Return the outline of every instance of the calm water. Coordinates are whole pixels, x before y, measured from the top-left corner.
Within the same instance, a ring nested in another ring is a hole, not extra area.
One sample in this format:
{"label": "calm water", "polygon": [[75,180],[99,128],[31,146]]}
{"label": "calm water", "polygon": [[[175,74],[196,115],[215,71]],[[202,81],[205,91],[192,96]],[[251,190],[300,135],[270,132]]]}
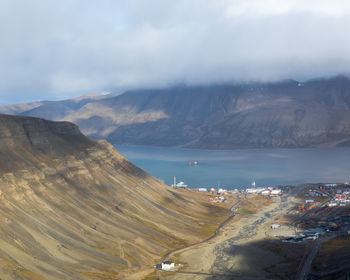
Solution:
{"label": "calm water", "polygon": [[[324,149],[277,149],[221,151],[211,150],[194,150],[186,149],[116,145],[117,150],[136,165],[168,184],[172,184],[173,176],[177,176],[177,181],[183,181],[191,187],[245,187],[250,185],[252,181],[256,181],[257,186],[263,186],[312,182],[344,182],[350,180],[350,148]],[[188,162],[199,161],[199,166],[188,166]]]}

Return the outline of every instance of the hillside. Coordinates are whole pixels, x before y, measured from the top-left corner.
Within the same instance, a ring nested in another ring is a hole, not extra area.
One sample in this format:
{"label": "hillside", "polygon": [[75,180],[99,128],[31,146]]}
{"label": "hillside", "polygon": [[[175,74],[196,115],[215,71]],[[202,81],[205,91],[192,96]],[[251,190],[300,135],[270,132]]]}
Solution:
{"label": "hillside", "polygon": [[67,122],[53,122],[35,118],[0,115],[0,226],[0,279],[118,279],[133,272],[151,267],[164,254],[170,249],[200,240],[212,233],[207,228],[212,228],[228,215],[227,211],[220,207],[209,205],[201,195],[190,192],[171,189],[129,162],[104,140],[95,141],[83,135],[74,124]]}
{"label": "hillside", "polygon": [[78,110],[87,103],[103,99],[104,98],[109,97],[109,95],[99,95],[87,94],[76,98],[58,101],[42,101],[20,104],[15,104],[4,106],[0,106],[0,113],[5,114],[16,115],[25,114],[29,115],[31,111],[35,112],[35,115],[42,115],[46,119],[59,120],[65,116],[70,114]]}
{"label": "hillside", "polygon": [[333,78],[312,80],[302,83],[292,80],[273,83],[257,83],[230,85],[196,86],[190,87],[182,86],[170,88],[128,91],[121,95],[97,100],[87,101],[78,108],[60,109],[60,103],[45,104],[19,114],[58,120],[66,120],[76,123],[83,132],[94,138],[103,138],[115,144],[121,143],[143,145],[176,146],[195,148],[225,149],[270,147],[275,148],[350,146],[350,78],[343,76]]}

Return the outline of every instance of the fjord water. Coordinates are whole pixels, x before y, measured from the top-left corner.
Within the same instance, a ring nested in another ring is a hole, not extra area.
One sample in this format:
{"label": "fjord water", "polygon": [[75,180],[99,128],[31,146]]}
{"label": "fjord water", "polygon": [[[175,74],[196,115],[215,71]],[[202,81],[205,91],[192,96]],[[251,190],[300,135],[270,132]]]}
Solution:
{"label": "fjord water", "polygon": [[[257,186],[285,185],[287,184],[327,182],[344,182],[350,180],[350,148],[329,148],[307,149],[262,149],[225,151],[221,150],[198,150],[175,148],[153,147],[121,145],[116,145],[117,150],[133,163],[169,185],[173,183],[173,176],[177,177],[177,181],[184,181],[190,188],[203,187],[219,187],[238,188],[250,186],[252,181],[256,181]],[[188,162],[199,161],[199,166],[189,166]]]}

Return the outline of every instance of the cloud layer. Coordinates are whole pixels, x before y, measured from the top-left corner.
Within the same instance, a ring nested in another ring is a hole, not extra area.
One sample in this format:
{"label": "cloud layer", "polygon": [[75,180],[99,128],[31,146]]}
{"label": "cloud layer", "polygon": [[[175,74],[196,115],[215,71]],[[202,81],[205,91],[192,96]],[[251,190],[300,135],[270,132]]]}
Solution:
{"label": "cloud layer", "polygon": [[122,88],[161,86],[183,82],[191,84],[257,80],[274,80],[290,78],[302,80],[315,77],[350,73],[350,40],[348,33],[350,26],[350,2],[338,0],[281,0],[177,0],[98,0],[34,0],[30,1],[16,0],[2,0],[0,4],[0,34],[1,38],[0,61],[0,102],[11,102],[63,98],[84,93],[109,91]]}

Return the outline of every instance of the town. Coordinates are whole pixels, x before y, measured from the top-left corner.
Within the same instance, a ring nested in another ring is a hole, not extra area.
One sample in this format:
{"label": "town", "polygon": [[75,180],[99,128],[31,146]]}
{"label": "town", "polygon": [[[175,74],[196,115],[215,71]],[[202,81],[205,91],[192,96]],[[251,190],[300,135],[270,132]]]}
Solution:
{"label": "town", "polygon": [[[265,201],[265,203],[282,203],[290,199],[294,202],[281,214],[274,217],[265,232],[265,240],[277,243],[280,248],[283,244],[294,243],[303,244],[303,248],[312,248],[316,253],[320,243],[339,238],[347,238],[350,234],[350,183],[340,183],[310,184],[264,187],[255,187],[255,181],[253,186],[241,189],[211,188],[207,188],[203,187],[194,189],[182,188],[185,191],[192,191],[201,193],[207,195],[208,202],[218,204],[229,207],[234,216],[250,213],[247,211],[243,211],[246,207],[245,203],[252,201]],[[172,271],[173,272],[181,268],[181,264],[177,264],[172,260],[166,260],[156,266],[158,270]],[[311,268],[305,265],[300,268],[300,276]],[[305,255],[311,258],[309,262],[310,267],[312,260],[310,253]],[[314,252],[313,257],[317,254]],[[181,185],[185,184],[181,181]]]}

